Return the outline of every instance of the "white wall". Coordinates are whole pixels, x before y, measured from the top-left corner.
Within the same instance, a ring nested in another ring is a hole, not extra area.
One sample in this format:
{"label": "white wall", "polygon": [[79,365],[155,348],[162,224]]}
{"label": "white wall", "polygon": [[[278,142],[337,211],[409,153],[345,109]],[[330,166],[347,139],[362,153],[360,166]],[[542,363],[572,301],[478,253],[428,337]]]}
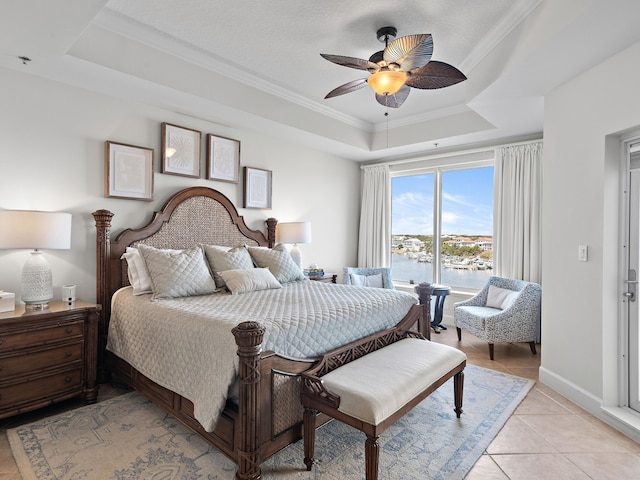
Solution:
{"label": "white wall", "polygon": [[[619,329],[619,310],[622,305],[619,268],[620,222],[620,136],[623,132],[640,127],[640,67],[637,61],[640,56],[640,44],[636,44],[556,89],[545,98],[543,200],[543,260],[542,361],[540,379],[602,418],[606,417],[603,408],[618,407]],[[589,248],[589,262],[578,262],[578,244],[587,244]],[[617,426],[640,439],[640,421],[635,429]]]}
{"label": "white wall", "polygon": [[[219,190],[232,200],[251,228],[264,230],[264,219],[271,216],[283,221],[312,221],[312,243],[301,246],[304,264],[316,263],[329,271],[342,272],[342,267],[356,263],[360,189],[360,169],[357,163],[291,143],[283,142],[247,128],[233,128],[148,105],[114,98],[11,70],[0,69],[1,86],[0,93],[0,209],[28,209],[72,212],[73,218],[71,251],[45,251],[53,271],[54,297],[60,297],[60,285],[72,283],[78,284],[77,297],[89,301],[95,301],[95,231],[91,212],[104,208],[114,212],[113,227],[114,235],[125,227],[145,225],[154,210],[158,210],[173,193],[190,186],[203,185]],[[206,132],[241,140],[241,165],[268,169],[273,171],[272,210],[242,209],[242,185],[160,174],[161,122],[167,122],[203,132],[202,173],[205,167],[204,140]],[[154,202],[104,198],[104,144],[106,139],[155,149]],[[20,271],[29,254],[25,251],[0,250],[0,290],[16,292],[16,301],[20,296]]]}

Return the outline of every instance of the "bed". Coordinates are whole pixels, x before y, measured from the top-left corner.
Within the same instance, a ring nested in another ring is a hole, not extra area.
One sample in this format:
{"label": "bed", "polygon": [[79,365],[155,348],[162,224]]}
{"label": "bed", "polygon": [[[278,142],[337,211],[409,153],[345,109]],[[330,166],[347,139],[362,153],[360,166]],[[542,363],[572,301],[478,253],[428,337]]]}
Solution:
{"label": "bed", "polygon": [[[227,291],[165,299],[152,299],[157,294],[135,295],[130,284],[126,256],[132,247],[143,252],[155,249],[185,251],[197,245],[211,245],[229,248],[242,246],[259,255],[275,255],[278,248],[275,244],[276,219],[266,218],[266,233],[249,229],[231,201],[218,191],[205,187],[193,187],[181,191],[172,196],[144,227],[125,229],[111,240],[112,211],[100,210],[93,213],[96,227],[97,301],[102,307],[99,323],[98,369],[100,380],[124,382],[137,390],[213,445],[237,464],[236,479],[261,479],[260,463],[302,437],[302,409],[300,401],[300,374],[312,367],[325,350],[352,343],[390,326],[429,335],[429,289],[418,289],[420,303],[407,301],[407,295],[393,291],[324,283],[301,279],[285,283],[278,287],[232,295]],[[166,329],[167,335],[158,339],[176,359],[165,359],[145,344],[139,353],[128,338],[153,337]],[[191,391],[192,385],[209,387],[208,383],[227,383],[222,396],[218,390]],[[205,379],[180,383],[181,376],[194,374],[201,369]],[[224,323],[217,325],[214,334],[204,328],[224,313]],[[191,346],[200,341],[219,342],[201,351]],[[170,312],[161,324],[159,309]],[[209,398],[218,399],[213,407],[202,401]],[[129,334],[124,331],[127,324],[134,325],[130,331],[139,333]],[[367,296],[361,296],[359,290],[368,290]],[[192,334],[186,325],[195,326]]]}

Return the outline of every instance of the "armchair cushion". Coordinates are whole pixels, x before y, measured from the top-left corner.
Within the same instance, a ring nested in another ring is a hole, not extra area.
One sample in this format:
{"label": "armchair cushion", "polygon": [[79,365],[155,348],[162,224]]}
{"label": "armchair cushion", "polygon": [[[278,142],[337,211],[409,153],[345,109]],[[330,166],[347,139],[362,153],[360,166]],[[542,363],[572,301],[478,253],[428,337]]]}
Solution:
{"label": "armchair cushion", "polygon": [[[348,285],[373,286],[389,289],[395,289],[391,278],[391,269],[387,267],[373,268],[345,267],[344,270],[344,283]],[[377,277],[371,278],[361,278],[365,276],[373,276],[380,275],[381,281],[381,285]]]}
{"label": "armchair cushion", "polygon": [[350,277],[351,283],[352,285],[372,287],[383,288],[382,274],[364,275],[359,275],[351,272]]}
{"label": "armchair cushion", "polygon": [[504,289],[493,285],[489,285],[487,297],[486,306],[503,310],[509,307],[516,299],[519,293],[519,292],[507,289]]}

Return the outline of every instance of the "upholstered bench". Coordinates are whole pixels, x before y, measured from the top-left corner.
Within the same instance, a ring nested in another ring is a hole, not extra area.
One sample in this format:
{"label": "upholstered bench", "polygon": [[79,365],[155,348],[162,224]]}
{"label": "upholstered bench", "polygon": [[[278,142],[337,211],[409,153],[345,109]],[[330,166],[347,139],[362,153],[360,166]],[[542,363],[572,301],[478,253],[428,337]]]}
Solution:
{"label": "upholstered bench", "polygon": [[454,410],[458,419],[462,412],[463,380],[463,370],[466,365],[466,355],[455,348],[432,342],[413,332],[396,332],[391,330],[365,338],[362,344],[338,349],[325,355],[316,366],[303,374],[301,398],[304,409],[304,460],[307,470],[311,470],[314,460],[316,417],[319,411],[365,433],[365,471],[367,480],[377,480],[379,455],[378,438],[387,428],[409,411],[450,378],[454,376]]}

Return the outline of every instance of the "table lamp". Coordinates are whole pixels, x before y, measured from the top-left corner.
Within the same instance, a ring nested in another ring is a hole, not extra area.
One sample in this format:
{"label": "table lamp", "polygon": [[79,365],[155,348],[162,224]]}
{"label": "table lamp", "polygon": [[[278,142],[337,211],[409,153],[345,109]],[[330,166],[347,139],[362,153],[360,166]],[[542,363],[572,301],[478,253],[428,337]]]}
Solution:
{"label": "table lamp", "polygon": [[52,274],[50,266],[40,249],[70,249],[71,233],[71,221],[72,215],[68,213],[19,210],[5,210],[0,212],[0,249],[18,249],[29,248],[33,249],[29,258],[25,263],[22,270],[22,300],[28,309],[36,310],[48,308],[48,303],[53,297]]}
{"label": "table lamp", "polygon": [[311,243],[311,226],[310,222],[291,222],[289,223],[281,223],[277,224],[279,239],[280,242],[286,244],[293,244],[290,253],[292,258],[297,265],[302,269],[302,256],[297,244],[307,243]]}

